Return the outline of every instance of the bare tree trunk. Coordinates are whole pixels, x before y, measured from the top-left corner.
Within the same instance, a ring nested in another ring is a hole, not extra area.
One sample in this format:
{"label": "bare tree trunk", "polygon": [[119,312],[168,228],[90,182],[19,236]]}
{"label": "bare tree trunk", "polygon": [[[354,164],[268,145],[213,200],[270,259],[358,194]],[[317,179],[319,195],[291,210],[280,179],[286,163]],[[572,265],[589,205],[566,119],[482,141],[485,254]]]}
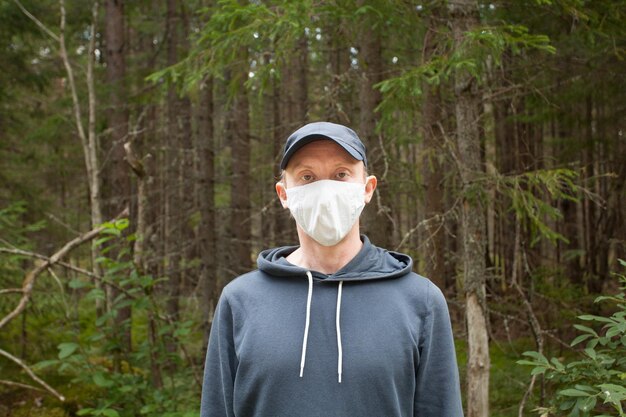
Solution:
{"label": "bare tree trunk", "polygon": [[[359,34],[359,64],[361,68],[361,78],[359,99],[360,105],[360,120],[358,132],[368,148],[368,168],[370,172],[378,177],[378,186],[374,201],[364,215],[364,228],[376,244],[383,247],[390,247],[397,233],[392,218],[391,200],[390,196],[389,185],[386,179],[387,169],[387,160],[382,137],[376,133],[377,116],[374,109],[380,104],[382,97],[380,91],[373,86],[382,81],[383,72],[381,35],[373,28],[372,21],[365,16],[361,23]],[[365,0],[359,0],[357,4],[361,7],[365,5]]]}
{"label": "bare tree trunk", "polygon": [[[461,176],[463,197],[462,208],[463,250],[463,265],[466,301],[466,312],[468,332],[467,417],[489,417],[489,375],[490,365],[487,314],[485,295],[485,241],[485,210],[481,204],[480,191],[476,179],[483,171],[481,156],[479,130],[479,116],[481,101],[478,89],[477,80],[466,71],[460,69],[455,75],[455,88],[456,103],[455,110],[457,126],[458,160]],[[466,32],[473,29],[479,24],[478,7],[474,0],[457,0],[449,2],[455,47],[461,48]]]}
{"label": "bare tree trunk", "polygon": [[[561,264],[565,265],[565,272],[570,282],[582,285],[583,281],[580,264],[580,260],[579,256],[574,256],[569,259],[565,259],[568,250],[577,250],[581,248],[581,242],[579,238],[578,219],[578,203],[565,199],[561,199],[559,208],[563,216],[563,221],[559,223],[560,228],[559,232],[569,241],[568,243],[558,242],[560,254],[564,259],[559,260]],[[574,111],[571,107],[567,107],[558,118],[558,136],[561,140],[557,144],[556,157],[560,159],[562,163],[572,163],[572,158],[569,154],[569,144],[566,148],[564,144],[572,142],[572,138],[576,138],[576,129],[572,124],[567,115]]]}
{"label": "bare tree trunk", "polygon": [[[124,143],[128,134],[128,112],[126,104],[125,74],[126,66],[125,62],[124,15],[123,1],[118,0],[106,0],[105,9],[106,75],[107,83],[109,87],[109,107],[107,113],[108,130],[109,134],[105,136],[102,146],[107,156],[103,163],[102,170],[104,206],[103,214],[107,217],[111,217],[129,205],[130,197],[130,182],[129,171],[125,161]],[[124,329],[120,335],[120,350],[130,352],[131,348],[131,341],[130,326],[122,324],[128,321],[131,315],[130,307],[119,308],[114,321],[120,330]],[[115,287],[109,286],[107,290],[109,305],[117,298],[120,293]],[[111,252],[109,256],[114,257],[119,254],[122,248]]]}
{"label": "bare tree trunk", "polygon": [[[148,269],[148,263],[146,257],[147,245],[150,234],[147,222],[147,215],[150,201],[148,193],[148,188],[151,178],[150,174],[151,170],[150,164],[143,164],[150,161],[150,156],[145,157],[140,160],[135,154],[131,142],[127,141],[124,146],[129,164],[137,177],[137,212],[136,216],[137,220],[136,233],[137,237],[134,242],[133,253],[133,262],[139,274],[144,275]],[[157,357],[156,323],[155,312],[151,310],[148,313],[148,338],[151,346],[150,355],[151,377],[153,385],[160,389],[163,385],[160,366]]]}
{"label": "bare tree trunk", "polygon": [[[99,146],[95,130],[96,97],[95,93],[93,72],[95,56],[95,38],[98,13],[98,2],[94,2],[92,8],[92,22],[90,28],[90,38],[88,46],[87,77],[88,99],[88,130],[86,135],[83,125],[81,113],[81,106],[79,100],[72,66],[70,62],[65,40],[66,18],[65,0],[59,0],[59,5],[61,17],[60,22],[60,32],[58,37],[23,7],[21,3],[17,3],[19,8],[51,37],[59,43],[59,53],[66,71],[68,83],[71,91],[74,115],[77,132],[82,144],[89,191],[90,210],[92,227],[99,225],[103,222],[100,182],[98,151]],[[99,265],[96,261],[99,255],[99,249],[94,245],[91,249],[92,269],[99,275]],[[104,308],[103,302],[99,298],[96,302],[97,315],[102,315]],[[95,279],[95,286],[100,289],[101,283]]]}
{"label": "bare tree trunk", "polygon": [[199,246],[201,258],[200,275],[204,337],[204,344],[206,349],[211,325],[213,309],[218,296],[216,252],[215,207],[214,189],[215,185],[215,175],[214,160],[215,156],[214,145],[213,98],[213,84],[211,79],[206,79],[200,90],[200,112],[198,122],[197,148],[199,152],[198,171],[198,189],[201,220],[199,235]]}
{"label": "bare tree trunk", "polygon": [[[442,109],[443,105],[438,87],[429,85],[425,83],[424,90],[422,112],[422,126],[424,142],[423,176],[426,194],[425,199],[425,211],[424,215],[426,219],[436,218],[444,213],[443,190],[443,169],[440,163],[440,158],[442,151],[443,136],[441,131]],[[446,286],[444,263],[445,246],[444,237],[443,218],[436,221],[428,222],[425,228],[425,275],[444,290]],[[431,59],[441,47],[441,43],[438,38],[438,21],[441,11],[438,9],[434,9],[428,20],[428,27],[424,42],[424,61]]]}
{"label": "bare tree trunk", "polygon": [[[495,165],[499,173],[503,175],[510,175],[516,171],[515,157],[516,153],[516,146],[515,127],[513,121],[512,108],[514,104],[510,98],[504,98],[493,102],[494,131],[496,144],[495,149]],[[514,275],[512,268],[514,261],[514,241],[510,237],[510,232],[515,226],[515,214],[510,212],[510,199],[503,195],[498,195],[494,204],[496,213],[495,249],[499,253],[494,257],[496,270],[502,278],[502,290],[506,289],[508,284],[507,279]],[[494,83],[500,84],[509,77],[509,57],[506,51],[502,59],[502,67],[500,76],[495,76]]]}
{"label": "bare tree trunk", "polygon": [[295,111],[293,120],[296,125],[295,129],[306,123],[308,111],[308,78],[307,74],[308,66],[308,41],[306,35],[303,34],[298,41],[298,53],[295,58],[295,73],[292,80],[293,84],[291,92],[293,95],[293,102]]}
{"label": "bare tree trunk", "polygon": [[[271,120],[272,120],[271,135],[267,134],[271,139],[271,146],[273,159],[271,170],[274,180],[278,180],[281,175],[280,169],[278,163],[282,150],[284,131],[281,124],[281,93],[280,82],[274,78],[272,85]],[[287,242],[282,241],[282,225],[287,225],[288,219],[287,214],[280,204],[278,199],[274,193],[271,194],[268,213],[265,217],[266,227],[269,228],[267,238],[263,241],[269,246],[283,245]]]}
{"label": "bare tree trunk", "polygon": [[[281,68],[284,75],[284,79],[274,84],[274,137],[273,144],[276,161],[279,161],[282,154],[282,148],[289,134],[303,125],[307,122],[308,114],[308,43],[306,35],[302,34],[298,40],[298,49],[294,56],[286,62],[282,62]],[[273,206],[275,208],[274,235],[278,245],[293,244],[297,243],[297,235],[293,220],[288,211],[281,206],[276,197]],[[276,162],[277,178],[280,174]]]}
{"label": "bare tree trunk", "polygon": [[[167,170],[165,174],[164,185],[167,198],[166,206],[165,253],[166,258],[167,294],[167,301],[166,308],[169,319],[173,322],[178,321],[181,274],[180,270],[182,245],[181,220],[184,216],[180,209],[180,195],[179,191],[180,183],[180,128],[179,124],[180,104],[174,86],[168,89],[167,102],[167,142],[165,159]],[[178,17],[176,13],[179,2],[175,0],[167,0],[166,32],[168,36],[167,43],[167,61],[169,66],[177,62],[178,58],[177,50],[178,46]],[[176,344],[172,335],[168,335],[166,344],[167,350],[171,353],[176,352]],[[168,367],[174,367],[171,362]]]}
{"label": "bare tree trunk", "polygon": [[[181,264],[181,289],[187,294],[196,284],[195,280],[199,272],[194,266],[189,266],[190,262],[198,256],[196,237],[191,218],[197,208],[195,204],[195,185],[193,179],[195,151],[194,147],[192,123],[193,107],[190,97],[186,96],[181,99],[180,110],[181,127],[180,136],[181,154],[179,174],[179,181],[181,185],[179,191],[182,211],[180,221],[182,250],[181,255],[186,262]],[[186,3],[180,3],[181,25],[182,30],[181,43],[184,50],[189,50],[188,36],[190,32],[190,23]]]}
{"label": "bare tree trunk", "polygon": [[249,103],[244,83],[247,79],[248,73],[248,54],[247,49],[242,49],[240,56],[242,63],[234,73],[233,83],[237,85],[237,91],[233,99],[233,109],[231,113],[230,128],[232,135],[231,151],[232,155],[232,169],[233,175],[231,187],[231,229],[233,237],[233,271],[238,274],[249,271],[252,265],[251,250],[251,219],[250,196],[250,144],[249,121]]}

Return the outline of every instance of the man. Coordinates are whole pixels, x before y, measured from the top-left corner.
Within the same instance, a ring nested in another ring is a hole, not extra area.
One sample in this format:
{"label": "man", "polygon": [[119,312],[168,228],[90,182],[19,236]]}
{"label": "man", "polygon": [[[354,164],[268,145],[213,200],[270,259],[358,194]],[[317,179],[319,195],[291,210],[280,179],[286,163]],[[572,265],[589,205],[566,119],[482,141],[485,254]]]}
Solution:
{"label": "man", "polygon": [[358,218],[363,208],[371,199],[376,187],[376,177],[367,175],[366,149],[355,132],[345,126],[318,121],[302,127],[288,138],[280,166],[284,173],[275,188],[283,207],[288,208],[295,219],[300,245],[264,250],[258,257],[258,270],[239,277],[225,287],[217,307],[209,341],[202,394],[201,416],[326,417],[462,417],[458,372],[447,305],[441,291],[427,279],[412,272],[412,261],[409,256],[384,250],[371,244],[367,237],[360,235]]}

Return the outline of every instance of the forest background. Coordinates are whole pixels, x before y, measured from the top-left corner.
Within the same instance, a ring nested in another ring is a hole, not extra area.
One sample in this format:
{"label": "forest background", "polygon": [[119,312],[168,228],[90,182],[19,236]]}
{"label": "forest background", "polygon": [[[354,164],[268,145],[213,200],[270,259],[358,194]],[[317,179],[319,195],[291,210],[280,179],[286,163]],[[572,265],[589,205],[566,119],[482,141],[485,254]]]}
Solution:
{"label": "forest background", "polygon": [[[197,416],[204,356],[213,308],[223,286],[240,273],[253,269],[259,249],[297,243],[293,222],[278,203],[273,186],[279,173],[277,164],[286,135],[308,121],[329,120],[353,127],[368,146],[371,173],[380,178],[377,196],[365,211],[362,228],[375,244],[413,255],[416,271],[432,280],[445,292],[453,320],[467,416],[566,415],[624,415],[626,364],[626,312],[615,273],[624,273],[626,225],[624,218],[626,144],[624,140],[626,4],[623,0],[365,1],[109,0],[1,0],[0,5],[0,397],[0,416],[140,415]],[[600,294],[613,294],[611,307],[592,302]],[[608,328],[582,326],[576,317],[587,311],[582,318]],[[563,365],[572,359],[583,365]]]}

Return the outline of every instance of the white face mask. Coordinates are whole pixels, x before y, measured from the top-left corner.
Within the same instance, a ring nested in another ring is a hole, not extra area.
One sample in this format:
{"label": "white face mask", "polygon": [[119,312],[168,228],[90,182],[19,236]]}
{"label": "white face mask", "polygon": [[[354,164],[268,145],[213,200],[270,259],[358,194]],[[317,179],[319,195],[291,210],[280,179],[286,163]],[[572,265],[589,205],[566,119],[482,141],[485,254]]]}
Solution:
{"label": "white face mask", "polygon": [[320,180],[309,184],[286,189],[287,198],[286,203],[297,223],[309,236],[324,246],[334,246],[345,237],[358,219],[365,205],[365,184],[328,180]]}

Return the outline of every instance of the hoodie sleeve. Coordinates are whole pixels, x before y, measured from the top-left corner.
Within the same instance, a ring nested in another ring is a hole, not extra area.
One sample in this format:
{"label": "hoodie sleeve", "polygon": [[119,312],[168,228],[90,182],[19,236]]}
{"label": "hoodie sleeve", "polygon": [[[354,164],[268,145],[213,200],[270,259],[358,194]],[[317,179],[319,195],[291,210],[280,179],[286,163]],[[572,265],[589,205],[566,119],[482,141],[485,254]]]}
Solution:
{"label": "hoodie sleeve", "polygon": [[206,357],[203,381],[200,417],[234,417],[233,404],[233,391],[237,362],[234,349],[233,334],[233,320],[232,311],[226,295],[222,293],[216,309],[211,329]]}
{"label": "hoodie sleeve", "polygon": [[424,321],[420,340],[414,409],[414,415],[421,417],[463,417],[460,389],[459,376],[449,313],[446,301],[440,289],[429,281],[428,292],[428,301],[429,309]]}

